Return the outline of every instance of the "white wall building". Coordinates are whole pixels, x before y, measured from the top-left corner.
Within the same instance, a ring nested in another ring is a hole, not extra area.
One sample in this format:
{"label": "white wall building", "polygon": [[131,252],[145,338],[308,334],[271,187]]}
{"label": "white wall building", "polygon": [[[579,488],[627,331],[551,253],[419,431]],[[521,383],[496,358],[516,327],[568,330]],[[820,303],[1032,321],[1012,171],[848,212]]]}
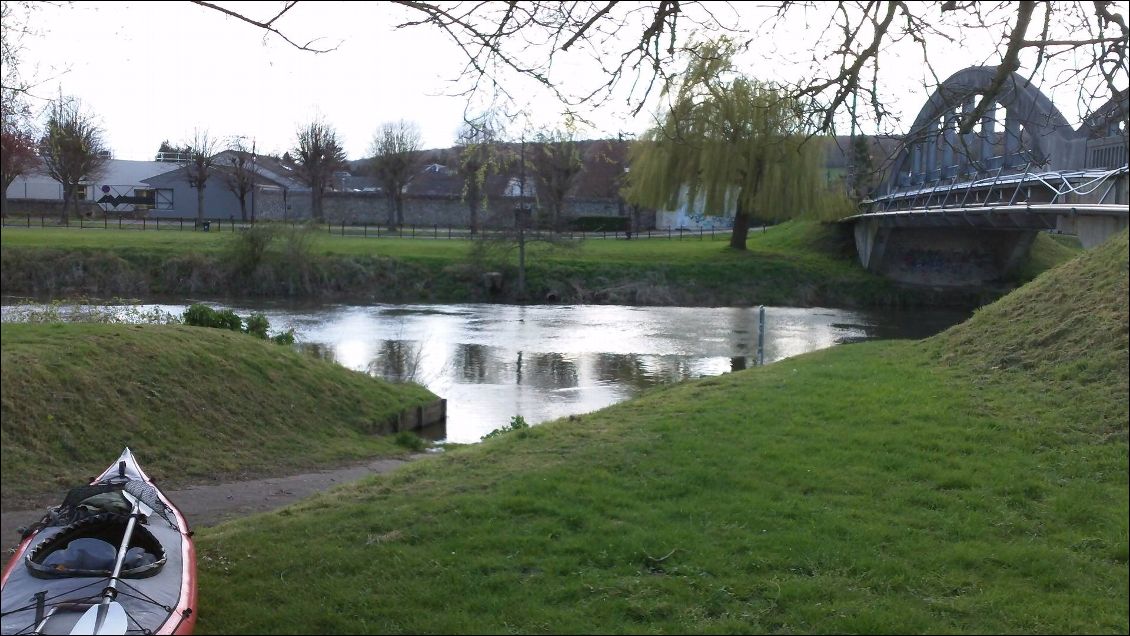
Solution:
{"label": "white wall building", "polygon": [[664,229],[707,230],[716,229],[732,229],[736,210],[735,190],[730,189],[727,193],[724,209],[718,214],[706,214],[705,207],[705,195],[700,192],[692,206],[688,200],[688,189],[685,185],[680,190],[678,205],[675,209],[656,209],[656,229]]}
{"label": "white wall building", "polygon": [[[180,168],[182,164],[169,162],[140,161],[109,159],[97,176],[83,183],[84,191],[81,195],[81,201],[96,201],[105,196],[134,196],[137,189],[146,190],[151,188],[142,181],[154,176]],[[63,197],[63,185],[47,175],[41,162],[39,167],[14,180],[7,190],[7,196],[10,202],[17,202],[21,200],[61,201]],[[109,204],[102,204],[105,211],[132,211],[134,206],[126,204],[115,207]]]}

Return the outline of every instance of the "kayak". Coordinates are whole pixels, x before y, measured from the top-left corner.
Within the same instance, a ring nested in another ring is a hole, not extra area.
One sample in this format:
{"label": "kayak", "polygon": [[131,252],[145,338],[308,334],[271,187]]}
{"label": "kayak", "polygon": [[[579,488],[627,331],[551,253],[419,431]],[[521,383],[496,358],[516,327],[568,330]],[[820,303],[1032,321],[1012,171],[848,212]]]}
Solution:
{"label": "kayak", "polygon": [[71,489],[61,504],[50,509],[41,521],[25,531],[23,540],[4,569],[0,585],[0,634],[191,634],[196,622],[196,562],[192,534],[181,512],[163,494],[142,469],[128,447],[114,463],[88,485]]}

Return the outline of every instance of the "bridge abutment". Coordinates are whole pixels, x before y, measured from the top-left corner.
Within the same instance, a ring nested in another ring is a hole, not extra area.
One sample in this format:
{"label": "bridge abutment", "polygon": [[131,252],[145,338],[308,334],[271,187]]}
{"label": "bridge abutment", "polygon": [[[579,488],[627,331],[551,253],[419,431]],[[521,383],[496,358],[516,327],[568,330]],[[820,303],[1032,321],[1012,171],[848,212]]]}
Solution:
{"label": "bridge abutment", "polygon": [[1005,278],[1024,260],[1037,234],[1035,230],[986,230],[982,228],[912,228],[884,227],[873,218],[856,222],[855,232],[856,244],[861,264],[868,270],[905,284],[938,287],[975,287],[997,282]]}
{"label": "bridge abutment", "polygon": [[1080,214],[1069,216],[1063,216],[1058,219],[1057,230],[1066,234],[1075,234],[1084,248],[1090,249],[1104,242],[1113,235],[1119,233],[1128,226],[1128,217],[1117,217]]}

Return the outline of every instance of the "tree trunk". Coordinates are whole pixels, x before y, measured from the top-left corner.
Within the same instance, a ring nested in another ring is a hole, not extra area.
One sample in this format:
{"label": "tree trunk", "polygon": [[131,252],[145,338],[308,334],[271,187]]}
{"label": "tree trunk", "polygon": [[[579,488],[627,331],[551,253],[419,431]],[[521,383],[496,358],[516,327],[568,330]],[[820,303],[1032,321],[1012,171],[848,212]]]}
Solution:
{"label": "tree trunk", "polygon": [[391,232],[396,230],[396,205],[393,197],[389,196],[386,200],[388,209],[387,210],[387,223],[389,227],[389,231]]}
{"label": "tree trunk", "polygon": [[246,193],[240,197],[241,219],[242,222],[247,222],[248,219],[246,209]]}
{"label": "tree trunk", "polygon": [[478,212],[479,202],[477,197],[471,199],[469,204],[470,220],[470,234],[475,235],[478,231],[478,223],[479,225]]}
{"label": "tree trunk", "polygon": [[743,251],[747,249],[746,243],[750,222],[749,216],[743,208],[740,201],[739,201],[735,215],[733,229],[730,242],[730,248]]}
{"label": "tree trunk", "polygon": [[204,187],[197,187],[197,220],[198,224],[202,225],[204,220]]}
{"label": "tree trunk", "polygon": [[73,187],[64,186],[63,194],[63,198],[60,216],[60,223],[66,224],[68,220],[68,209],[72,196]]}
{"label": "tree trunk", "polygon": [[2,199],[0,199],[0,215],[7,216],[9,209],[9,201],[7,195],[7,191],[14,179],[14,177],[10,178],[6,175],[3,179],[3,186]]}
{"label": "tree trunk", "polygon": [[311,189],[312,216],[316,221],[320,222],[323,220],[322,199],[323,194],[318,186]]}
{"label": "tree trunk", "polygon": [[398,227],[404,225],[403,204],[403,197],[397,195],[396,200],[396,206],[395,204],[396,211],[397,223]]}

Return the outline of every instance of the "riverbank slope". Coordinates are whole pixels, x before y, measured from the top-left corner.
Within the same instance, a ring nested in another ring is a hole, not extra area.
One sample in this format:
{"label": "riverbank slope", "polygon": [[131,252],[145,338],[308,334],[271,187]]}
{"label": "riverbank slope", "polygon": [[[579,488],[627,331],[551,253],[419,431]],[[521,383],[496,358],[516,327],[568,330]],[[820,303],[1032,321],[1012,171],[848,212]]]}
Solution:
{"label": "riverbank slope", "polygon": [[[328,233],[266,226],[234,233],[47,228],[4,228],[0,235],[0,290],[5,294],[54,299],[80,296],[103,298],[204,297],[345,300],[356,302],[532,302],[702,306],[788,305],[845,307],[979,305],[996,297],[1008,288],[960,291],[904,288],[860,268],[849,233],[841,226],[795,221],[751,233],[748,252],[728,250],[725,234],[645,239],[530,242],[527,260],[527,294],[518,293],[517,250],[513,244],[467,240],[339,237]],[[1023,281],[1074,255],[1074,250],[1042,234],[1016,281]]]}
{"label": "riverbank slope", "polygon": [[1124,232],[1109,243],[1045,274],[952,330],[922,342],[848,344],[768,366],[665,388],[601,411],[523,430],[319,496],[290,508],[209,529],[200,534],[200,631],[204,633],[566,633],[838,632],[895,633],[1125,633],[1128,628],[1128,264],[1128,234]]}
{"label": "riverbank slope", "polygon": [[4,465],[0,498],[7,509],[42,505],[48,495],[55,504],[61,490],[89,481],[127,446],[134,450],[146,469],[169,487],[289,473],[383,455],[396,456],[408,453],[390,437],[374,435],[406,409],[431,402],[436,397],[419,385],[389,383],[251,336],[215,329],[182,326],[73,324],[0,324],[3,347],[0,356],[0,461]]}

